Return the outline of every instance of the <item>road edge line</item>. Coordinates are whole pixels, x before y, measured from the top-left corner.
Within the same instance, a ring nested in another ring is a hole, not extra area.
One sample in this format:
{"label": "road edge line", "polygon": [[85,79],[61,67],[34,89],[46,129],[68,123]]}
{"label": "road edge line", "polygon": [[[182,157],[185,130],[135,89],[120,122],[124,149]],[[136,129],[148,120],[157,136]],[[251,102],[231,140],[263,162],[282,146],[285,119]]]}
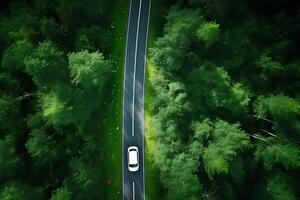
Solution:
{"label": "road edge line", "polygon": [[125,120],[124,121],[125,114],[125,92],[126,76],[127,60],[128,46],[129,32],[129,28],[131,19],[131,15],[132,1],[134,0],[130,0],[130,5],[129,9],[127,27],[126,40],[125,55],[124,64],[123,81],[123,104],[122,129],[122,151],[121,149],[122,157],[122,194],[123,192],[122,196],[123,198],[121,199],[125,200],[125,196],[124,193],[125,189],[124,180],[124,151],[123,153],[124,147],[124,128]]}
{"label": "road edge line", "polygon": [[136,32],[137,32],[136,36],[135,53],[134,62],[134,66],[133,83],[133,93],[132,110],[132,136],[133,138],[135,134],[134,131],[135,127],[134,129],[135,121],[134,123],[135,115],[135,86],[136,74],[137,58],[137,52],[139,37],[140,22],[141,14],[141,8],[143,0],[140,0],[139,3],[139,8],[138,21],[137,28]]}

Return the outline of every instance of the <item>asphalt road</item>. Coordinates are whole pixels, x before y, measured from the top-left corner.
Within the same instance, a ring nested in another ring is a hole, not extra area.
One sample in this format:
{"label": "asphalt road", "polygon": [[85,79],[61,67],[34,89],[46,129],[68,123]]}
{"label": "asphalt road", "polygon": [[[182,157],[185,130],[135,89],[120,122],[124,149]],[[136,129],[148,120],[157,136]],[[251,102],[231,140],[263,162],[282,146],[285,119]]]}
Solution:
{"label": "asphalt road", "polygon": [[[150,0],[131,0],[130,5],[128,24],[125,61],[124,81],[123,114],[122,146],[122,165],[123,187],[123,200],[145,200],[145,187],[144,164],[144,97],[145,75],[146,53],[149,22],[150,6]],[[128,171],[127,150],[129,146],[137,146],[139,150],[139,170],[136,172],[132,172]]]}

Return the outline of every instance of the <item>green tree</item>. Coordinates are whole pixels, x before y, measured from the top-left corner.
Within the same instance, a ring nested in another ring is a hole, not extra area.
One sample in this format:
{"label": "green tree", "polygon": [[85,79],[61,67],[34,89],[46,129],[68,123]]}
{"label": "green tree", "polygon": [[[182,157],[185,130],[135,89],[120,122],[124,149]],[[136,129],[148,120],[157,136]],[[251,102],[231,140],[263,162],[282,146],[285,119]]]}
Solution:
{"label": "green tree", "polygon": [[[294,189],[298,185],[300,128],[299,121],[299,48],[297,35],[298,27],[296,22],[299,16],[296,11],[300,6],[299,2],[293,1],[289,2],[281,0],[274,4],[268,0],[258,2],[221,0],[213,1],[195,0],[168,2],[167,6],[177,4],[169,10],[163,32],[158,32],[161,37],[157,38],[150,50],[150,56],[153,62],[151,69],[155,68],[155,76],[150,78],[152,100],[154,104],[153,112],[156,148],[154,159],[155,166],[159,168],[162,182],[167,191],[165,198],[194,198],[196,189],[191,186],[190,192],[184,188],[187,178],[196,185],[192,177],[196,174],[202,196],[198,195],[197,199],[298,199],[299,194]],[[185,163],[189,167],[179,170],[178,163]],[[175,188],[183,189],[175,192]]]}
{"label": "green tree", "polygon": [[2,62],[2,64],[3,68],[7,68],[10,71],[18,70],[22,70],[25,71],[25,67],[24,60],[27,56],[29,56],[33,50],[33,46],[30,42],[26,40],[21,40],[23,41],[18,41],[6,49],[3,55]]}
{"label": "green tree", "polygon": [[59,18],[66,28],[70,30],[75,30],[79,27],[85,25],[87,26],[94,23],[95,24],[104,23],[105,19],[104,14],[109,11],[108,10],[108,4],[106,1],[102,0],[93,1],[93,0],[72,1],[68,0],[61,0],[63,1],[58,1],[57,6],[55,6],[56,12]]}
{"label": "green tree", "polygon": [[165,184],[168,188],[168,190],[167,199],[172,200],[179,200],[183,199],[194,200],[198,199],[201,195],[202,186],[199,182],[198,178],[196,174],[198,165],[197,164],[197,160],[195,160],[191,158],[186,154],[183,153],[178,155],[172,160],[171,168],[170,169],[169,178],[165,180]]}
{"label": "green tree", "polygon": [[258,146],[255,153],[256,159],[259,160],[263,161],[263,163],[266,169],[270,170],[277,164],[282,164],[287,170],[292,169],[300,169],[300,149],[298,146],[288,142],[280,141],[280,138],[269,138],[268,140],[267,138],[268,143],[266,144],[262,144],[258,145]]}
{"label": "green tree", "polygon": [[188,90],[190,98],[194,105],[192,105],[196,112],[202,112],[202,113],[214,111],[224,108],[228,110],[232,111],[232,113],[238,114],[247,110],[247,107],[250,100],[248,90],[244,89],[242,84],[238,83],[233,84],[230,77],[226,71],[222,68],[218,67],[211,63],[204,63],[202,66],[190,72]]}
{"label": "green tree", "polygon": [[95,108],[99,107],[99,103],[96,102],[96,99],[89,98],[83,90],[79,89],[74,89],[68,85],[64,84],[60,84],[53,87],[52,91],[46,94],[42,93],[40,99],[40,104],[42,115],[46,120],[46,121],[55,126],[69,125],[72,124],[80,126],[90,117],[91,113]]}
{"label": "green tree", "polygon": [[27,5],[21,2],[17,3],[16,2],[12,2],[9,8],[9,14],[7,15],[1,16],[0,27],[0,34],[2,39],[2,36],[6,43],[12,42],[35,39],[36,38],[36,34],[34,30],[36,26],[37,18],[34,14],[34,11]]}
{"label": "green tree", "polygon": [[203,156],[203,160],[205,169],[208,174],[212,179],[214,175],[223,174],[228,174],[231,166],[232,161],[237,158],[240,152],[244,152],[251,147],[250,140],[249,142],[249,137],[244,131],[240,129],[240,124],[230,124],[224,121],[219,120],[213,126],[214,128],[211,134],[212,139],[209,143],[209,145],[205,148]]}
{"label": "green tree", "polygon": [[297,198],[293,190],[293,186],[294,184],[290,177],[286,174],[284,173],[280,173],[275,176],[271,178],[268,180],[267,189],[271,194],[274,200],[296,200]]}
{"label": "green tree", "polygon": [[1,94],[5,94],[3,93],[10,94],[17,93],[19,94],[22,89],[22,85],[19,80],[15,77],[12,76],[11,72],[9,72],[2,70],[5,72],[0,73],[0,90]]}
{"label": "green tree", "polygon": [[70,161],[69,166],[70,164],[70,177],[67,179],[66,186],[77,192],[76,195],[75,199],[99,199],[103,197],[104,195],[103,187],[101,187],[101,183],[98,181],[102,179],[102,172],[99,166],[101,166],[99,160],[97,159],[91,160],[93,159],[75,158],[74,159]]}
{"label": "green tree", "polygon": [[20,111],[20,99],[23,97],[13,98],[12,97],[7,95],[2,95],[4,96],[0,96],[0,138],[1,138],[7,135],[11,137],[12,138],[17,139],[19,136],[24,135],[24,129],[23,131],[24,125]]}
{"label": "green tree", "polygon": [[42,130],[33,130],[30,134],[30,138],[28,139],[26,143],[26,147],[28,151],[33,158],[36,162],[38,164],[47,164],[51,165],[55,163],[55,161],[59,158],[60,154],[58,147],[53,140],[51,136],[52,135],[48,135]]}
{"label": "green tree", "polygon": [[20,182],[10,182],[6,184],[5,184],[0,192],[0,199],[3,200],[40,200],[44,199],[44,195],[43,197],[42,192],[39,188],[35,188],[28,185],[24,183]]}
{"label": "green tree", "polygon": [[112,36],[111,31],[103,28],[104,27],[98,26],[92,26],[87,28],[85,27],[79,30],[76,38],[75,45],[76,49],[80,51],[84,50],[97,51],[99,48],[101,52],[108,53],[110,48],[111,48],[111,41],[113,40]]}
{"label": "green tree", "polygon": [[276,95],[268,97],[261,96],[257,99],[257,103],[255,109],[255,110],[259,118],[265,118],[271,115],[276,124],[274,124],[274,129],[280,133],[293,138],[299,138],[300,124],[298,117],[300,113],[300,105],[298,101],[294,99],[284,95]]}
{"label": "green tree", "polygon": [[0,123],[1,125],[4,124],[5,120],[6,122],[6,116],[8,115],[9,111],[10,110],[12,105],[11,106],[11,101],[8,101],[10,100],[6,97],[4,96],[0,98]]}
{"label": "green tree", "polygon": [[[40,20],[40,30],[43,35],[45,35],[46,39],[51,40],[57,39],[59,36],[60,28],[58,22],[57,24],[53,18],[44,18]],[[36,2],[38,2],[37,0]]]}
{"label": "green tree", "polygon": [[214,22],[204,22],[197,31],[197,37],[205,43],[206,47],[208,47],[210,46],[219,40],[220,35],[219,24],[218,24]]}
{"label": "green tree", "polygon": [[49,41],[45,41],[47,42],[40,43],[37,49],[35,49],[33,53],[30,57],[26,59],[25,64],[27,73],[32,76],[33,80],[35,84],[42,88],[44,87],[48,88],[54,84],[54,83],[59,82],[65,79],[66,73],[66,67],[62,52],[57,49],[54,44]]}
{"label": "green tree", "polygon": [[188,103],[186,99],[185,87],[182,83],[178,82],[172,82],[174,83],[169,83],[165,89],[160,91],[159,92],[157,101],[161,101],[168,105],[161,109],[159,113],[159,119],[164,123],[171,119],[175,120],[180,118],[183,114],[188,108]]}
{"label": "green tree", "polygon": [[97,52],[92,53],[88,53],[88,51],[82,51],[84,52],[73,53],[69,55],[69,67],[71,72],[72,82],[77,86],[81,87],[85,89],[97,89],[98,91],[102,91],[110,77],[111,72],[110,71],[112,67],[110,62],[105,60],[103,55],[101,53]]}
{"label": "green tree", "polygon": [[167,18],[168,22],[165,28],[166,33],[163,37],[158,39],[155,43],[155,48],[152,48],[150,52],[153,62],[158,66],[162,68],[167,71],[172,71],[181,68],[185,57],[186,57],[187,52],[190,47],[191,43],[195,37],[196,27],[201,23],[202,19],[198,11],[186,9],[180,10],[172,9]]}
{"label": "green tree", "polygon": [[278,74],[283,68],[283,66],[278,62],[273,60],[269,55],[265,53],[260,56],[258,61],[257,62],[257,63],[262,70],[262,72],[266,74],[266,75],[271,74]]}
{"label": "green tree", "polygon": [[51,200],[71,200],[71,192],[70,192],[64,187],[60,188],[59,188],[53,192],[53,196],[52,194]]}
{"label": "green tree", "polygon": [[110,102],[110,97],[105,95],[112,85],[112,62],[103,57],[115,57],[111,54],[112,36],[116,30],[112,22],[113,4],[103,0],[44,0],[22,1],[13,0],[1,2],[0,15],[0,131],[0,199],[10,200],[75,199],[82,200],[87,199],[105,199],[105,183],[103,173],[104,166],[99,157],[105,151],[101,147],[105,114],[103,106]]}
{"label": "green tree", "polygon": [[0,140],[0,175],[1,179],[12,177],[22,171],[22,161],[16,151],[16,145],[14,139],[9,136],[4,137],[6,138]]}

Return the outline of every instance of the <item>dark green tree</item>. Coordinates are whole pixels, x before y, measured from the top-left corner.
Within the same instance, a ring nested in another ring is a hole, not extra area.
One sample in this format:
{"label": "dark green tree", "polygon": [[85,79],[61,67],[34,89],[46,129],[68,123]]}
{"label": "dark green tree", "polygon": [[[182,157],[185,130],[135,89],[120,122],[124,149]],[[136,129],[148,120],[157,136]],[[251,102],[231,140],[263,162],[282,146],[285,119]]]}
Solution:
{"label": "dark green tree", "polygon": [[111,48],[111,41],[113,40],[112,36],[111,31],[103,28],[99,26],[92,26],[87,28],[85,27],[79,30],[78,34],[76,38],[75,45],[76,49],[80,50],[85,50],[96,51],[100,49],[101,52],[108,53],[110,48]]}
{"label": "dark green tree", "polygon": [[33,130],[30,134],[30,138],[28,139],[26,143],[26,147],[32,158],[35,160],[36,164],[41,165],[46,164],[51,165],[55,163],[55,161],[57,161],[60,156],[59,148],[57,144],[53,141],[53,137],[50,136],[52,135],[48,135],[42,130]]}
{"label": "dark green tree", "polygon": [[26,59],[25,64],[27,73],[32,76],[33,80],[34,80],[35,84],[42,88],[48,88],[54,84],[63,81],[66,77],[66,68],[65,61],[63,57],[63,53],[57,49],[54,44],[49,41],[45,41],[47,42],[40,43],[37,49],[35,49],[32,55]]}
{"label": "dark green tree", "polygon": [[300,169],[300,158],[299,160],[300,152],[300,148],[296,145],[285,141],[281,141],[280,142],[281,138],[268,138],[267,140],[266,138],[267,144],[263,143],[259,145],[258,146],[255,153],[256,159],[262,161],[266,169],[271,170],[277,164],[282,164],[287,170],[292,169]]}
{"label": "dark green tree", "polygon": [[0,140],[0,175],[1,179],[9,178],[14,176],[21,172],[22,172],[22,161],[18,155],[16,151],[16,145],[14,139],[9,136],[6,136],[6,137]]}
{"label": "dark green tree", "polygon": [[33,46],[29,41],[25,40],[20,40],[22,41],[18,41],[14,44],[5,50],[4,55],[3,53],[2,64],[3,68],[7,68],[10,71],[14,71],[18,70],[25,71],[25,68],[24,59],[31,54],[33,50]]}
{"label": "dark green tree", "polygon": [[295,183],[294,184],[292,180],[287,174],[283,173],[280,173],[275,176],[271,178],[268,180],[267,189],[271,194],[272,198],[276,200],[296,200],[297,198],[294,191],[293,190],[293,186]]}
{"label": "dark green tree", "polygon": [[158,39],[155,44],[155,48],[151,48],[151,56],[154,63],[158,66],[164,68],[164,70],[169,71],[175,70],[181,68],[183,62],[190,47],[191,43],[196,36],[196,29],[202,21],[202,17],[200,16],[198,11],[188,10],[189,9],[180,10],[172,9],[167,17],[168,23],[165,28],[165,33],[164,37]]}
{"label": "dark green tree", "polygon": [[113,4],[102,0],[74,0],[52,0],[16,1],[2,2],[0,10],[0,56],[1,60],[0,69],[0,199],[12,200],[17,199],[33,200],[52,199],[106,199],[105,184],[103,173],[104,164],[100,161],[103,150],[103,142],[104,120],[107,116],[104,106],[111,102],[110,96],[104,94],[110,89],[115,78],[112,73],[112,63],[103,57],[115,57],[112,53],[112,36],[116,30],[112,24]]}
{"label": "dark green tree", "polygon": [[233,113],[238,114],[246,111],[249,101],[249,94],[247,90],[239,83],[233,84],[230,77],[226,71],[222,68],[217,66],[212,63],[204,63],[203,66],[191,71],[189,78],[189,92],[191,101],[193,101],[193,107],[196,112],[212,112],[218,109],[225,109],[230,111]]}

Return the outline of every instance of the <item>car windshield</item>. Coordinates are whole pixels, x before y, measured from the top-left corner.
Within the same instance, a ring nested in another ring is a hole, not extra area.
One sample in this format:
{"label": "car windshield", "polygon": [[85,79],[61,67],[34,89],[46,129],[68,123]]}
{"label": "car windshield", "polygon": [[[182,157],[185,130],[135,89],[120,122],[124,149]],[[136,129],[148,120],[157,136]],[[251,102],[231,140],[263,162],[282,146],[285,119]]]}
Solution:
{"label": "car windshield", "polygon": [[136,165],[138,163],[137,158],[137,151],[133,150],[129,151],[129,165]]}

